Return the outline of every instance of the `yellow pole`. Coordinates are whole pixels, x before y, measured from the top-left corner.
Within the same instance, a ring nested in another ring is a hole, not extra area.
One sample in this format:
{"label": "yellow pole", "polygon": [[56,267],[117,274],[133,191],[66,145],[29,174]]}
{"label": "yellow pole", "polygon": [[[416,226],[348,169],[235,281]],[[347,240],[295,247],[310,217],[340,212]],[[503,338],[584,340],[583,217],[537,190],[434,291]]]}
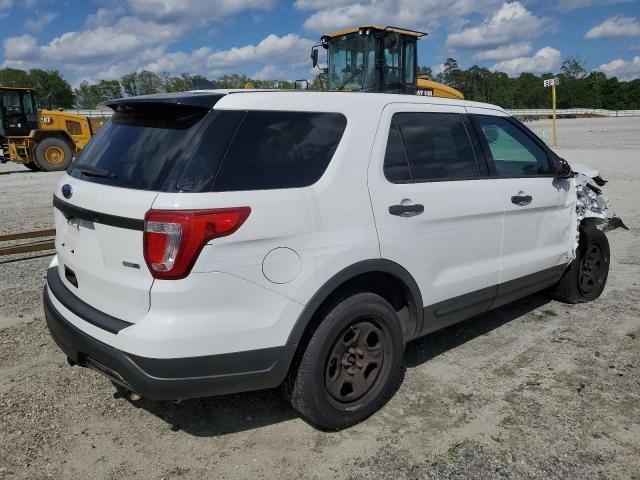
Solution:
{"label": "yellow pole", "polygon": [[557,141],[556,118],[556,87],[555,85],[556,84],[552,85],[552,105],[553,113],[552,140],[552,144],[553,146],[557,146]]}

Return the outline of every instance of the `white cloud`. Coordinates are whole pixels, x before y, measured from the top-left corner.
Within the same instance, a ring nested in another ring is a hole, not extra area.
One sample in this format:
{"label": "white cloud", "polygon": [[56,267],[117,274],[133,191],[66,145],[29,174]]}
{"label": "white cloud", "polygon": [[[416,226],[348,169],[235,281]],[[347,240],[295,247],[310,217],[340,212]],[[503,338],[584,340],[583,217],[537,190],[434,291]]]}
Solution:
{"label": "white cloud", "polygon": [[60,14],[53,12],[49,12],[38,16],[34,19],[30,18],[25,21],[25,28],[34,32],[38,32],[57,18]]}
{"label": "white cloud", "polygon": [[492,49],[484,50],[480,50],[473,56],[479,60],[501,60],[524,56],[530,53],[532,49],[531,43],[527,42],[521,42],[519,43],[509,44]]}
{"label": "white cloud", "polygon": [[247,10],[270,10],[275,4],[275,0],[191,0],[187,1],[181,0],[126,0],[130,10],[139,18],[165,24],[185,23],[201,24],[222,19]]}
{"label": "white cloud", "polygon": [[621,37],[630,36],[628,37],[640,36],[640,22],[634,17],[627,17],[620,15],[609,18],[599,25],[593,28],[586,33],[585,38],[590,39]]}
{"label": "white cloud", "polygon": [[632,61],[626,61],[622,59],[616,59],[608,63],[600,65],[599,70],[601,71],[610,77],[615,76],[622,80],[631,80],[636,78],[640,78],[640,56],[635,56]]}
{"label": "white cloud", "polygon": [[[188,2],[177,0],[120,0],[108,2],[110,8],[100,8],[87,17],[81,30],[64,32],[47,43],[38,45],[36,39],[29,35],[9,38],[4,41],[4,60],[2,67],[26,68],[43,67],[61,69],[74,84],[78,78],[85,78],[100,74],[113,76],[127,68],[131,71],[138,69],[143,65],[152,65],[159,71],[164,68],[171,72],[176,72],[179,65],[191,65],[198,60],[198,50],[191,53],[164,54],[168,47],[189,33],[203,27],[211,29],[211,23],[245,11],[257,10],[262,11],[272,8],[277,0],[192,0]],[[55,14],[45,14],[26,21],[25,26],[33,31],[38,31],[55,18]],[[14,2],[10,0],[0,0],[0,15],[3,8],[9,8]]]}
{"label": "white cloud", "polygon": [[30,35],[24,35],[5,39],[3,43],[5,54],[5,58],[9,60],[28,60],[37,57],[38,53],[37,39]]}
{"label": "white cloud", "polygon": [[309,57],[309,51],[315,41],[302,38],[295,34],[290,34],[280,37],[274,34],[270,34],[256,45],[248,45],[241,47],[235,47],[228,50],[214,53],[209,56],[207,60],[207,64],[210,68],[217,69],[228,69],[254,62],[271,63],[275,60],[279,63],[284,62],[288,62],[295,66],[300,66],[310,62]]}
{"label": "white cloud", "polygon": [[355,3],[353,0],[296,0],[294,4],[296,8],[303,10],[303,9],[316,10],[346,6]]}
{"label": "white cloud", "polygon": [[504,72],[512,76],[515,76],[523,72],[544,73],[553,71],[559,67],[561,59],[561,52],[555,48],[549,47],[544,47],[530,57],[524,56],[514,58],[497,63],[491,67],[491,70]]}
{"label": "white cloud", "polygon": [[481,25],[467,28],[459,32],[448,35],[446,46],[454,48],[468,48],[489,47],[503,45],[518,40],[528,40],[540,35],[547,25],[547,21],[528,11],[518,0],[510,3],[503,3],[499,9],[490,17],[486,18]]}
{"label": "white cloud", "polygon": [[586,7],[593,5],[598,5],[598,6],[632,2],[635,0],[559,0],[557,4],[560,10],[568,11]]}
{"label": "white cloud", "polygon": [[343,28],[369,24],[388,25],[396,25],[420,30],[436,28],[438,20],[445,19],[449,25],[453,20],[474,12],[481,12],[498,4],[500,0],[452,0],[446,3],[439,0],[364,0],[356,1],[330,0],[323,2],[316,0],[297,0],[295,5],[301,9],[317,10],[304,21],[304,29],[318,33],[326,33]]}

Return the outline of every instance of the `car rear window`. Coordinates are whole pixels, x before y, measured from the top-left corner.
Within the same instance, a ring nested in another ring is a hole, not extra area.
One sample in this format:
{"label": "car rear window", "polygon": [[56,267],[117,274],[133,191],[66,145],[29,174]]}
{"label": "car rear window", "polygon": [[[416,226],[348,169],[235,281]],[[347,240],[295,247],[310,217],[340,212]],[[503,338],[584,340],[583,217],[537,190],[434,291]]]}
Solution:
{"label": "car rear window", "polygon": [[169,105],[136,105],[116,113],[91,141],[68,171],[72,176],[93,182],[126,188],[170,192],[232,191],[306,187],[318,181],[330,163],[346,127],[346,119],[342,114],[315,112],[207,110],[196,107]]}

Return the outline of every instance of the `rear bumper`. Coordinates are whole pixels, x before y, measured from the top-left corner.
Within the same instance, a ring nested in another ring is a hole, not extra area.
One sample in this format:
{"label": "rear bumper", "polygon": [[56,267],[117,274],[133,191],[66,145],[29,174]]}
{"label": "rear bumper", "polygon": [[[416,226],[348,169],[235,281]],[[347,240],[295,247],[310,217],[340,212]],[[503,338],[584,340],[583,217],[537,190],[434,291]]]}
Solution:
{"label": "rear bumper", "polygon": [[201,397],[277,387],[284,380],[295,352],[296,345],[285,346],[199,357],[160,359],[141,357],[126,353],[97,340],[76,327],[63,317],[53,304],[47,287],[45,286],[43,297],[45,317],[52,336],[57,344],[73,363],[96,370],[144,397],[159,400],[171,400]]}

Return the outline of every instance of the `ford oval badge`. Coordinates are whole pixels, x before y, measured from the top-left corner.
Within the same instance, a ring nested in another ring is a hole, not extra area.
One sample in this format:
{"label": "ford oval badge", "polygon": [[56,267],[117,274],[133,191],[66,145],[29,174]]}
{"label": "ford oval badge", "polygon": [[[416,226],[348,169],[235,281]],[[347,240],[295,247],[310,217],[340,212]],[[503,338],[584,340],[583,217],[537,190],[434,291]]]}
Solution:
{"label": "ford oval badge", "polygon": [[71,186],[72,185],[66,184],[64,186],[63,184],[61,191],[62,191],[62,195],[67,199],[71,198],[72,194],[73,194],[73,190]]}

